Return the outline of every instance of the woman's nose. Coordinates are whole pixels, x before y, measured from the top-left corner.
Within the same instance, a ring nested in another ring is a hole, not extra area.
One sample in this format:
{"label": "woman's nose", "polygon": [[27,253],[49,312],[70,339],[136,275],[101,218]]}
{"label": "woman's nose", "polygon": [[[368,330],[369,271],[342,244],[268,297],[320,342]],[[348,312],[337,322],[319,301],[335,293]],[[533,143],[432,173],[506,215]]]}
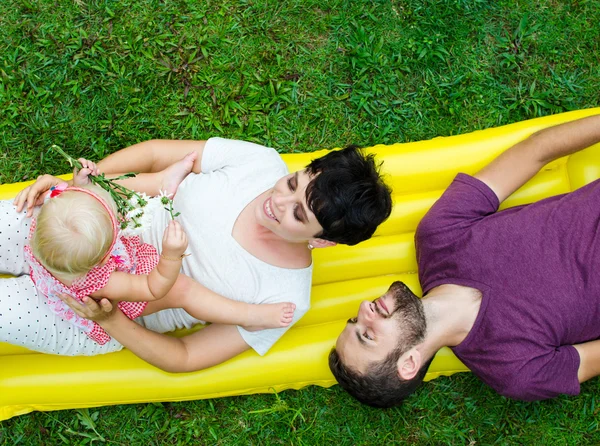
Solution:
{"label": "woman's nose", "polygon": [[285,206],[290,200],[291,195],[289,195],[280,193],[278,194],[274,194],[272,198],[272,202],[274,206],[278,208],[279,210],[283,210]]}

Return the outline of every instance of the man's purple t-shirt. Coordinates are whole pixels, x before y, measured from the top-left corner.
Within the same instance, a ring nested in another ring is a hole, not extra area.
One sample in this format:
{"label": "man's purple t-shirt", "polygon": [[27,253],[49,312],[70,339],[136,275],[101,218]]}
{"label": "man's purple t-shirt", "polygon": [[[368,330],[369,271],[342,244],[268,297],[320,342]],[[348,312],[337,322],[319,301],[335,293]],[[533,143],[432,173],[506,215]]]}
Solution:
{"label": "man's purple t-shirt", "polygon": [[600,255],[598,251],[600,219],[600,182],[596,181],[571,193],[549,198],[536,203],[496,212],[500,203],[494,192],[482,181],[464,174],[459,174],[421,222],[415,236],[420,280],[425,294],[435,287],[445,284],[454,284],[478,289],[482,294],[481,306],[473,328],[461,344],[453,348],[454,353],[478,376],[502,395],[527,400],[551,398],[560,394],[579,394],[577,374],[580,356],[572,345],[600,338]]}

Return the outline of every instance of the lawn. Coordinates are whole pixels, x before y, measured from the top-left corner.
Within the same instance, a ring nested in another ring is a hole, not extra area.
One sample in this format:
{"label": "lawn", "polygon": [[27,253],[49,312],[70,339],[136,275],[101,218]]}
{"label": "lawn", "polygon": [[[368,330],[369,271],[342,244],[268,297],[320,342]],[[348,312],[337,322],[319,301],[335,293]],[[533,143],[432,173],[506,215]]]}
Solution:
{"label": "lawn", "polygon": [[[355,144],[368,145],[419,140],[467,132],[554,113],[600,105],[600,0],[528,1],[504,0],[401,0],[386,1],[314,0],[102,0],[2,0],[0,7],[0,184],[32,179],[42,173],[65,173],[68,166],[47,148],[55,143],[78,155],[97,160],[125,146],[150,138],[202,139],[217,136],[249,140],[277,148],[281,152],[301,152]],[[0,445],[77,444],[161,445],[166,444],[574,444],[599,444],[600,440],[596,399],[600,396],[599,380],[583,384],[581,396],[534,403],[515,402],[498,396],[468,373],[429,382],[401,408],[383,411],[360,406],[337,388],[311,388],[280,393],[181,403],[146,404],[31,414],[0,422]]]}

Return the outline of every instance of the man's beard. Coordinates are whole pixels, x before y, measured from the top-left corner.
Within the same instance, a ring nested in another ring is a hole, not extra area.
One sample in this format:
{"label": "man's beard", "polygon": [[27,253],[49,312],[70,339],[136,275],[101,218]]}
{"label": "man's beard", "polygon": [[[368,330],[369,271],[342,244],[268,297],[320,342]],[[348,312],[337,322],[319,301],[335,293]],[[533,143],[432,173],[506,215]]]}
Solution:
{"label": "man's beard", "polygon": [[398,325],[399,338],[397,342],[397,347],[399,350],[406,351],[424,339],[426,328],[426,322],[424,310],[421,300],[402,282],[396,281],[391,285],[386,294],[390,295],[393,299],[393,309],[388,317],[393,319]]}

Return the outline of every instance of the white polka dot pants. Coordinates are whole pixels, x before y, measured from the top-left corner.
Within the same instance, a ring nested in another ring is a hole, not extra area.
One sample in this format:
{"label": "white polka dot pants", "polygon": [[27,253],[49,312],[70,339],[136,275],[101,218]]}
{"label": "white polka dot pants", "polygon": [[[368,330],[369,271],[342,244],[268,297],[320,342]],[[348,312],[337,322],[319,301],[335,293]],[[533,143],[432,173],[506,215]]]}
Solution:
{"label": "white polka dot pants", "polygon": [[50,311],[43,295],[38,295],[32,280],[28,275],[29,269],[24,259],[23,249],[29,234],[30,219],[25,218],[25,213],[17,214],[11,201],[0,201],[0,273],[13,275],[18,277],[0,279],[0,341],[25,347],[31,350],[62,355],[94,355],[116,351],[122,348],[114,339],[102,346],[91,340],[82,332]]}
{"label": "white polka dot pants", "polygon": [[18,276],[29,273],[29,268],[24,257],[24,247],[29,234],[31,219],[25,217],[25,212],[18,214],[12,202],[7,200],[0,200],[0,274],[8,274]]}

